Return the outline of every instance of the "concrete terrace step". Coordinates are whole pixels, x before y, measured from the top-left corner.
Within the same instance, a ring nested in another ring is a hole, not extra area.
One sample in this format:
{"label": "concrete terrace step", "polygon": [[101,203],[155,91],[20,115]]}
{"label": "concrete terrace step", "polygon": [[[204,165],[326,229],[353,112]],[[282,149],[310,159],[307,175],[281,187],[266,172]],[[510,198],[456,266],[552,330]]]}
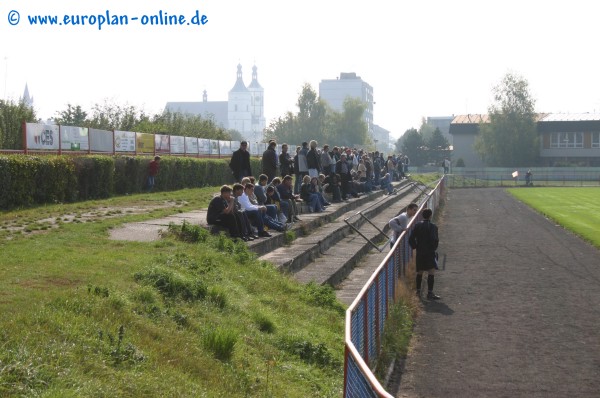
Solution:
{"label": "concrete terrace step", "polygon": [[[299,282],[306,283],[313,281],[319,284],[329,284],[333,286],[339,285],[351,272],[356,264],[371,250],[372,246],[361,236],[357,233],[353,233],[338,242],[328,250],[322,252],[319,257],[294,274],[294,276]],[[383,211],[370,220],[385,232],[389,231],[388,221],[402,211],[407,205],[418,197],[419,193],[410,191],[403,197],[397,197],[393,203],[386,203]],[[384,237],[377,229],[370,224],[366,223],[358,229],[361,233],[376,243],[381,241]],[[364,283],[371,276],[364,275]]]}
{"label": "concrete terrace step", "polygon": [[334,285],[342,281],[352,269],[356,262],[369,251],[371,245],[361,236],[353,231],[343,220],[351,217],[350,221],[354,227],[367,236],[375,239],[383,237],[378,230],[360,217],[353,217],[360,211],[382,229],[390,229],[387,225],[389,219],[400,213],[406,205],[417,198],[422,191],[411,184],[406,183],[399,186],[397,194],[378,198],[367,203],[361,207],[345,213],[344,215],[313,230],[309,235],[298,238],[290,245],[277,248],[260,258],[272,263],[282,271],[294,273],[296,278],[302,282],[328,283]]}

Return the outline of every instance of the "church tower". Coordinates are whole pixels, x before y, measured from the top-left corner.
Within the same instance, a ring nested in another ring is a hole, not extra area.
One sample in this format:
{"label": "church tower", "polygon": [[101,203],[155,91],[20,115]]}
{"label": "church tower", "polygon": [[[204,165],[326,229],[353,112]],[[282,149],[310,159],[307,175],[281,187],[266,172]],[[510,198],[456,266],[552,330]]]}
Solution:
{"label": "church tower", "polygon": [[263,133],[266,126],[266,123],[264,115],[264,90],[257,80],[257,68],[255,64],[252,69],[252,80],[248,88],[251,94],[251,120],[252,142],[262,142],[263,138]]}
{"label": "church tower", "polygon": [[28,85],[27,83],[26,83],[22,100],[27,107],[32,108],[33,106],[33,97],[31,97],[29,92]]}
{"label": "church tower", "polygon": [[228,128],[231,129],[236,130],[247,140],[255,143],[254,138],[252,135],[252,128],[251,124],[252,120],[251,101],[251,93],[245,85],[242,76],[242,68],[241,64],[238,64],[237,69],[237,78],[234,87],[229,91],[228,98]]}

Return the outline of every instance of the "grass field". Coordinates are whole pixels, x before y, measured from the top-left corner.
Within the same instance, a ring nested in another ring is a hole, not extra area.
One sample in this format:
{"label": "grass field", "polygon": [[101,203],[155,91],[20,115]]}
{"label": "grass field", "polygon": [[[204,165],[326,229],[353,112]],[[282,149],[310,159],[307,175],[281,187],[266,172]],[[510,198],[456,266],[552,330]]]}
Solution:
{"label": "grass field", "polygon": [[243,243],[235,243],[228,238],[209,236],[205,230],[192,228],[185,235],[195,243],[184,242],[174,233],[158,242],[142,243],[109,240],[107,232],[125,222],[138,221],[204,207],[218,188],[208,188],[114,198],[103,201],[53,205],[0,213],[0,397],[155,397],[338,397],[343,393],[344,311],[331,288],[299,284],[269,264],[258,261]]}
{"label": "grass field", "polygon": [[600,188],[537,188],[516,188],[507,190],[515,197],[538,211],[596,246],[600,249]]}

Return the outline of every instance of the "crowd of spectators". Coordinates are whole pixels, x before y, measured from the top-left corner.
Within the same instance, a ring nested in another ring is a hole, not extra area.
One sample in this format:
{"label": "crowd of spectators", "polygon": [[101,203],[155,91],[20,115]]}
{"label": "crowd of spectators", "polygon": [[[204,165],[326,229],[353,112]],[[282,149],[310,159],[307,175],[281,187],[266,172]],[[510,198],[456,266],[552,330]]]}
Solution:
{"label": "crowd of spectators", "polygon": [[229,164],[236,182],[232,188],[224,184],[219,195],[212,199],[208,209],[207,219],[208,225],[221,225],[228,228],[230,235],[247,241],[263,237],[271,236],[267,230],[284,231],[289,228],[293,222],[300,221],[298,207],[305,203],[309,212],[322,212],[332,203],[339,203],[379,189],[383,190],[388,194],[394,194],[393,182],[406,178],[410,162],[407,156],[393,154],[386,157],[377,151],[369,152],[354,148],[324,145],[320,148],[315,140],[304,142],[290,153],[288,144],[281,144],[281,153],[277,154],[277,143],[272,139],[261,159],[261,173],[257,182],[253,176],[246,142],[242,141],[239,149],[234,152]]}

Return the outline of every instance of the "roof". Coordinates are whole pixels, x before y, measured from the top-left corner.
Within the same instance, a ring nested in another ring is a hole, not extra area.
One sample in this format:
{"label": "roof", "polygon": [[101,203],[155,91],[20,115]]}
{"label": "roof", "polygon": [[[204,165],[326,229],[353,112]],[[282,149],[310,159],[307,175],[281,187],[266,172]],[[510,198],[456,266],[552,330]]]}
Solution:
{"label": "roof", "polygon": [[[470,124],[489,123],[489,114],[468,114],[466,115],[456,115],[450,124]],[[544,113],[537,113],[535,117],[536,121],[548,121],[547,118],[556,114]],[[591,120],[589,119],[564,119],[567,120]],[[592,119],[595,120],[600,120],[600,119]],[[598,116],[600,117],[600,113]]]}
{"label": "roof", "polygon": [[538,121],[547,122],[558,122],[565,121],[563,122],[572,121],[600,121],[600,113],[550,113],[544,115],[546,116],[542,118]]}

